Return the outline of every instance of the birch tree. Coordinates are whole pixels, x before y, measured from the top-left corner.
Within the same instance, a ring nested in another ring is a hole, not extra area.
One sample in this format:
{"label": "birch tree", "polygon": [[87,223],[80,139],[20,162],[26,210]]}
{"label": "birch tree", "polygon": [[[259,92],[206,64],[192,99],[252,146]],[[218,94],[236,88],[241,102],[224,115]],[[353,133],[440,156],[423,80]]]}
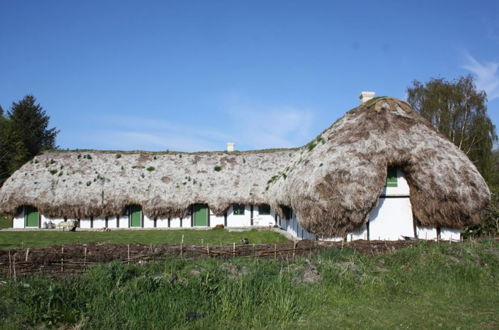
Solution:
{"label": "birch tree", "polygon": [[472,160],[487,181],[491,176],[493,170],[492,147],[497,138],[494,126],[487,113],[487,97],[485,92],[477,90],[472,76],[468,75],[451,82],[441,78],[432,78],[425,84],[415,80],[407,90],[408,100],[412,107],[430,122],[438,131],[446,136]]}

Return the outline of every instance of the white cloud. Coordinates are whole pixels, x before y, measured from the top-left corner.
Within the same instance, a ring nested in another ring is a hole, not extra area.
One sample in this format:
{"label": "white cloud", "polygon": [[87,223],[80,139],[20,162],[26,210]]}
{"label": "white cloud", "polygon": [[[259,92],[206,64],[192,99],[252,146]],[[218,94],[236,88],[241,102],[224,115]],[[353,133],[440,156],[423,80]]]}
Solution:
{"label": "white cloud", "polygon": [[481,63],[468,53],[465,54],[468,63],[464,65],[463,64],[463,68],[471,72],[476,78],[476,82],[477,88],[486,92],[489,100],[493,100],[499,97],[499,63],[495,62],[485,62]]}
{"label": "white cloud", "polygon": [[226,142],[235,142],[238,150],[290,147],[301,146],[311,138],[310,129],[314,118],[310,111],[289,106],[256,106],[240,100],[233,100],[224,104],[218,114],[220,118],[215,126],[209,128],[191,123],[172,122],[162,119],[134,116],[112,115],[105,115],[94,119],[106,128],[96,127],[86,134],[86,143],[91,142],[100,149],[135,150],[161,150],[184,151],[224,150]]}
{"label": "white cloud", "polygon": [[236,141],[244,148],[256,149],[269,148],[296,147],[308,142],[311,136],[310,131],[313,121],[313,116],[312,112],[292,106],[258,106],[232,102],[226,106],[225,110],[231,123],[229,131]]}

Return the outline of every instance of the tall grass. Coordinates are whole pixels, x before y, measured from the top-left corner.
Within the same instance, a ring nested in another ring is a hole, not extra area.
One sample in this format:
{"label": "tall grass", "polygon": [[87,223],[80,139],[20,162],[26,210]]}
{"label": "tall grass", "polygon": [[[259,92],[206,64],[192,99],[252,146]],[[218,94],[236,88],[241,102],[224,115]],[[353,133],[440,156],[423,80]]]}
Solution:
{"label": "tall grass", "polygon": [[[266,260],[235,258],[226,260],[214,259],[181,260],[173,259],[160,263],[140,266],[111,263],[95,267],[82,277],[55,280],[35,275],[15,282],[8,279],[0,285],[0,328],[79,326],[85,328],[131,329],[136,328],[190,328],[194,329],[245,328],[432,328],[459,328],[499,327],[499,318],[496,310],[499,305],[499,244],[489,241],[480,243],[438,244],[425,243],[399,251],[395,254],[367,257],[350,250],[327,249],[312,259],[301,258],[293,260]],[[321,277],[309,284],[306,280],[310,269]]]}

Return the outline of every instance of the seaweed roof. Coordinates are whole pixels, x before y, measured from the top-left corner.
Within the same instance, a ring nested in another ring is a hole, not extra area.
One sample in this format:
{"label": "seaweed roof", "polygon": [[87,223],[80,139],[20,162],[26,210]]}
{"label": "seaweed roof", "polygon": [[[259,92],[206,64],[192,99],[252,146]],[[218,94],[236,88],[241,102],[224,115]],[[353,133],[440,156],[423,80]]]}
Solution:
{"label": "seaweed roof", "polygon": [[305,146],[291,149],[275,149],[240,152],[209,152],[187,153],[180,152],[108,151],[51,151],[36,157],[13,174],[0,189],[0,212],[13,216],[23,205],[36,206],[44,215],[75,217],[79,218],[122,214],[128,205],[137,204],[142,206],[145,214],[151,217],[173,217],[187,215],[191,204],[206,203],[217,214],[224,213],[231,204],[269,204],[283,216],[283,207],[292,207],[301,225],[310,232],[326,237],[342,235],[363,225],[384,187],[388,166],[398,166],[404,171],[410,187],[410,197],[415,217],[420,225],[459,228],[479,222],[481,209],[491,200],[488,187],[476,168],[463,152],[435,130],[405,102],[392,98],[382,97],[370,101],[353,109]]}

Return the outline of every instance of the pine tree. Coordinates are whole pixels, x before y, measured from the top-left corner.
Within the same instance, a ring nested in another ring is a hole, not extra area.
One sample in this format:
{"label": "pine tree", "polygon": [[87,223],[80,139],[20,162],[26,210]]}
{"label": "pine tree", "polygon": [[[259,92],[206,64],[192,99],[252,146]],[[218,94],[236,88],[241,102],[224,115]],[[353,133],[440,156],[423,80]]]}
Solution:
{"label": "pine tree", "polygon": [[50,118],[40,104],[36,104],[35,96],[28,95],[18,102],[14,102],[10,110],[5,118],[2,109],[0,119],[0,185],[4,182],[6,178],[25,163],[45,150],[56,148],[55,139],[59,131],[54,128],[48,128]]}

